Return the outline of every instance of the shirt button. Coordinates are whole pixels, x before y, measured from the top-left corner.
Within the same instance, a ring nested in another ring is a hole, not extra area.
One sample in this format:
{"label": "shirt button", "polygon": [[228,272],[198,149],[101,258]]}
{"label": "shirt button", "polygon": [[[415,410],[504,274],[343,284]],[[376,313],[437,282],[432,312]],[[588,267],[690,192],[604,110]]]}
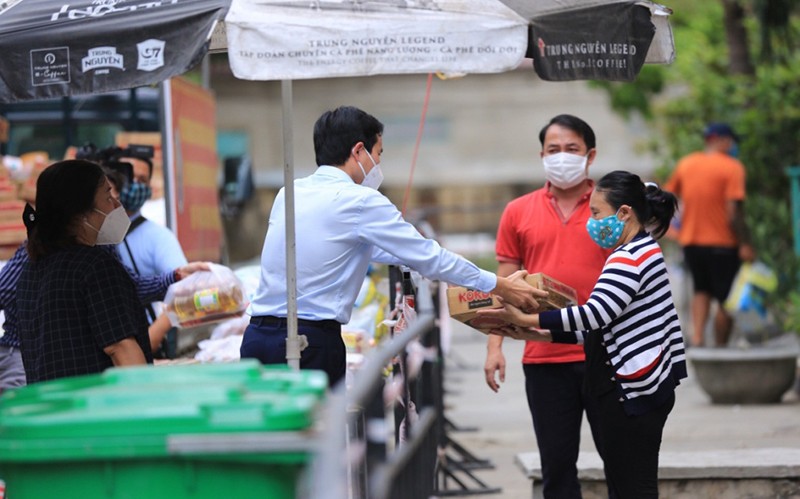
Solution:
{"label": "shirt button", "polygon": [[605,342],[601,342],[601,346],[605,347],[606,345],[606,343]]}
{"label": "shirt button", "polygon": [[615,381],[615,377],[613,376],[611,376],[610,379],[612,382]]}
{"label": "shirt button", "polygon": [[620,397],[619,402],[624,402],[625,398],[624,400],[624,397]]}
{"label": "shirt button", "polygon": [[609,366],[611,365],[610,361],[605,361],[605,365]]}

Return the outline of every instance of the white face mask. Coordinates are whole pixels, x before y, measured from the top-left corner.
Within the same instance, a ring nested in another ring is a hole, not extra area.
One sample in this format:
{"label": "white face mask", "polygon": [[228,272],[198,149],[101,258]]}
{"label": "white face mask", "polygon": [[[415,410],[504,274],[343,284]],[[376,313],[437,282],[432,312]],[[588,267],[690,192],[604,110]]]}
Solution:
{"label": "white face mask", "polygon": [[379,164],[375,162],[370,153],[364,149],[373,164],[371,171],[367,174],[364,169],[362,164],[357,160],[358,165],[361,169],[364,178],[361,183],[362,186],[377,190],[381,184],[384,178]]}
{"label": "white face mask", "polygon": [[130,225],[130,220],[123,207],[119,206],[107,214],[97,209],[94,210],[106,216],[99,230],[95,228],[87,221],[83,222],[94,230],[98,232],[95,245],[114,245],[122,242]]}
{"label": "white face mask", "polygon": [[585,156],[561,152],[555,154],[547,155],[542,157],[545,173],[545,178],[549,181],[556,187],[563,189],[567,189],[575,186],[586,179],[586,165],[588,158]]}

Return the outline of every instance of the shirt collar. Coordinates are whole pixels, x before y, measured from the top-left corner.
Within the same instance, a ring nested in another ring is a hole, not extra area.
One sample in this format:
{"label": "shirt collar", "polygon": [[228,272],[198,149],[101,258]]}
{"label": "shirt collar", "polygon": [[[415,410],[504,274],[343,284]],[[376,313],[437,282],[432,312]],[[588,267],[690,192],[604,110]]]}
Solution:
{"label": "shirt collar", "polygon": [[334,166],[328,165],[319,165],[313,176],[329,177],[340,181],[348,180],[347,181],[353,182],[352,178],[345,172],[340,168]]}
{"label": "shirt collar", "polygon": [[[587,201],[590,197],[595,185],[594,181],[590,179],[587,179],[587,187],[586,191],[582,195],[580,201],[581,202]],[[551,183],[550,181],[546,181],[544,188],[546,197],[551,200],[555,198],[550,189]]]}

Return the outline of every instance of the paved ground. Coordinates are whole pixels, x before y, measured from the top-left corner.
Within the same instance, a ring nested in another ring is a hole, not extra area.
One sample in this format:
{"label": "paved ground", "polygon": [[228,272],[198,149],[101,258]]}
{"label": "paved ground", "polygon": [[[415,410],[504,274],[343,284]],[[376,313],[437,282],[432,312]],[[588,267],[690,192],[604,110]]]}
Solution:
{"label": "paved ground", "polygon": [[[474,475],[491,487],[501,487],[503,491],[490,497],[515,499],[530,497],[531,485],[514,463],[514,456],[518,453],[536,450],[536,443],[525,398],[521,365],[522,342],[505,340],[504,350],[509,366],[505,383],[496,395],[484,383],[482,367],[485,359],[486,336],[452,320],[451,347],[446,362],[446,377],[445,415],[458,427],[477,427],[475,432],[450,432],[452,437],[477,457],[492,460],[496,469],[474,470]],[[662,449],[671,451],[764,448],[800,448],[800,403],[795,392],[791,391],[785,395],[782,404],[753,406],[732,406],[712,405],[693,380],[691,376],[678,387],[676,405],[666,425]],[[584,421],[581,450],[594,450],[587,425]]]}

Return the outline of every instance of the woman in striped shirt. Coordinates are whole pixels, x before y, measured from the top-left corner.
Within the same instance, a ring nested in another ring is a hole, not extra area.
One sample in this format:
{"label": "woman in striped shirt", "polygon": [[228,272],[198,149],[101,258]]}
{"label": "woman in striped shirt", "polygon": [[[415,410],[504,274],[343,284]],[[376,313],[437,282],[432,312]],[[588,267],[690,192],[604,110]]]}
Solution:
{"label": "woman in striped shirt", "polygon": [[658,457],[664,424],[674,405],[674,389],[686,375],[684,342],[662,253],[656,239],[665,233],[676,210],[676,198],[653,183],[644,184],[636,174],[616,170],[598,181],[590,201],[591,217],[587,222],[587,232],[600,247],[613,249],[586,305],[528,314],[509,304],[503,308],[478,312],[495,316],[516,325],[494,332],[512,338],[565,343],[584,343],[587,364],[584,390],[598,401],[601,434],[598,449],[604,461],[606,478],[616,497],[636,499],[658,497]]}

